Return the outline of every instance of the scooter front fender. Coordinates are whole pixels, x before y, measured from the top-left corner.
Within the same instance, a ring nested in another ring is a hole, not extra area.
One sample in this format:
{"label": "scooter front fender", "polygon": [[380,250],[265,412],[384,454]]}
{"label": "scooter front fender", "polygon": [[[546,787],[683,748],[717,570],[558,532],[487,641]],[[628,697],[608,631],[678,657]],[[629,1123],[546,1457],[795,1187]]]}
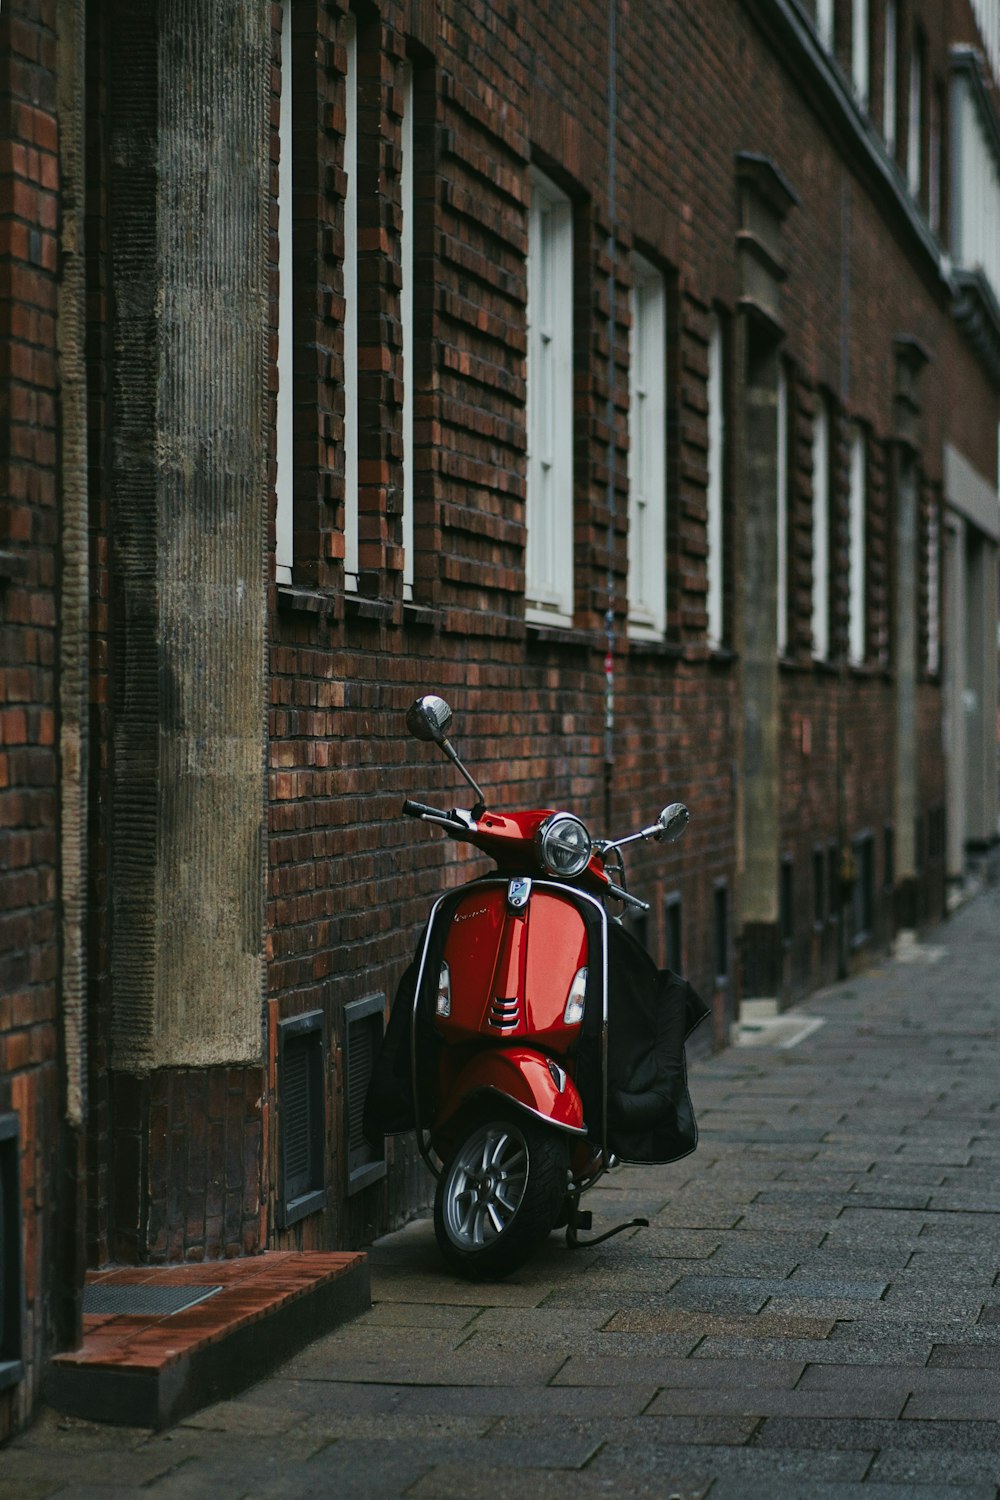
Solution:
{"label": "scooter front fender", "polygon": [[478,1054],[464,1067],[449,1088],[447,1100],[433,1127],[437,1130],[473,1096],[485,1093],[500,1094],[521,1110],[526,1110],[556,1128],[574,1135],[586,1135],[582,1102],[573,1081],[555,1061],[532,1049],[523,1047],[489,1048]]}

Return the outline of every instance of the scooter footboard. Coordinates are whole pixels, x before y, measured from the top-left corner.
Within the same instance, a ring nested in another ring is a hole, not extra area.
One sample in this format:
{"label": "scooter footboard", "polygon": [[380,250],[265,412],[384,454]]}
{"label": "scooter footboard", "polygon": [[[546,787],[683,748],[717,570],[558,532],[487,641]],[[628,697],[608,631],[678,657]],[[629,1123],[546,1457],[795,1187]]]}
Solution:
{"label": "scooter footboard", "polygon": [[464,1067],[449,1089],[449,1105],[436,1122],[437,1130],[475,1095],[486,1093],[500,1094],[516,1106],[537,1116],[555,1128],[580,1136],[587,1134],[580,1096],[572,1080],[558,1063],[533,1049],[521,1047],[492,1048],[476,1056]]}

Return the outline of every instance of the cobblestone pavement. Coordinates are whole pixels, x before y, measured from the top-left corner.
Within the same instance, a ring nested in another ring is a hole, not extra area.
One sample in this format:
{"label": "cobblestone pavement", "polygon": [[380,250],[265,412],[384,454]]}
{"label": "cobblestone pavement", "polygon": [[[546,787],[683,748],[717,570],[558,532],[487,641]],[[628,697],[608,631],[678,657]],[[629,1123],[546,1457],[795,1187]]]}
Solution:
{"label": "cobblestone pavement", "polygon": [[477,1287],[443,1276],[426,1220],[380,1242],[372,1251],[374,1309],[308,1348],[271,1379],[159,1436],[68,1421],[50,1414],[0,1454],[0,1500],[226,1497],[445,1500],[612,1496],[790,1500],[998,1500],[1000,1479],[1000,888],[981,895],[922,945],[812,999],[795,1014],[823,1021],[793,1044],[737,1047],[694,1066],[690,1083],[702,1130],[698,1153],[670,1169],[621,1169],[590,1196],[599,1221],[648,1214],[652,1227],[572,1255],[556,1235],[531,1266],[504,1284]]}

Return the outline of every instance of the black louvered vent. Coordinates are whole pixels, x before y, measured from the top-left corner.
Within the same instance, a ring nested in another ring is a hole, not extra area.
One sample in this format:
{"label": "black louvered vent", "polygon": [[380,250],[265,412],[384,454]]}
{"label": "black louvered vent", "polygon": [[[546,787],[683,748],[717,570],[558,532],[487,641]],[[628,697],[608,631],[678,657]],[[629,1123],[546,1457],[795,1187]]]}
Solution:
{"label": "black louvered vent", "polygon": [[373,1144],[365,1138],[363,1126],[365,1099],[384,1029],[384,995],[376,994],[346,1005],[344,1009],[344,1072],[345,1126],[347,1141],[347,1190],[349,1194],[356,1192],[385,1175],[386,1167],[383,1141]]}
{"label": "black louvered vent", "polygon": [[323,1013],[318,1011],[280,1022],[278,1030],[279,1056],[279,1112],[281,1169],[280,1218],[284,1228],[325,1206],[325,1101]]}
{"label": "black louvered vent", "polygon": [[0,1116],[0,1390],[19,1381],[23,1375],[21,1351],[23,1291],[22,1282],[21,1231],[21,1214],[19,1176],[19,1123],[16,1114]]}

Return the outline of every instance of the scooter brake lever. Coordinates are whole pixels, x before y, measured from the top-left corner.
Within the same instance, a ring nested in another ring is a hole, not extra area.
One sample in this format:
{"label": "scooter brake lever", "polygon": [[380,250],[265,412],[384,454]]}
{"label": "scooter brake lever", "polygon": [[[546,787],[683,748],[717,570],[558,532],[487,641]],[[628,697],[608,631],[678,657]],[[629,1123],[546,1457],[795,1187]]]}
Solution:
{"label": "scooter brake lever", "polygon": [[649,912],[651,908],[649,904],[635,897],[620,887],[609,881],[607,887],[608,892],[617,899],[643,912]]}

